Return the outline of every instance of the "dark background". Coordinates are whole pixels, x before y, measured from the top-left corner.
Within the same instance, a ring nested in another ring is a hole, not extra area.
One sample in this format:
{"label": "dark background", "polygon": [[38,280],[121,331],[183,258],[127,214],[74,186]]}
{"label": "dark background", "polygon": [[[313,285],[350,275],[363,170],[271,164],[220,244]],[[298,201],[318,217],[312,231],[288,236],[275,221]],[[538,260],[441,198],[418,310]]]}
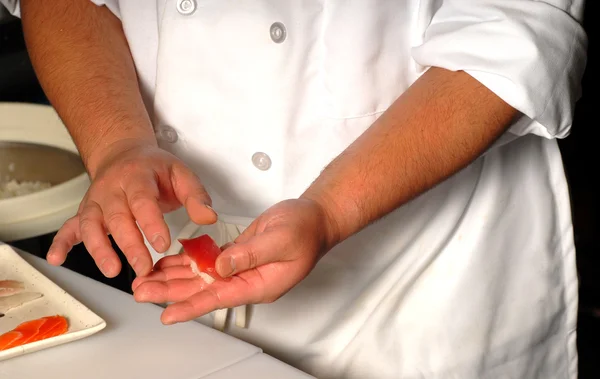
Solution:
{"label": "dark background", "polygon": [[[589,38],[589,46],[587,70],[583,82],[583,97],[577,104],[574,123],[571,134],[568,138],[559,141],[571,190],[573,218],[580,279],[580,305],[578,339],[580,367],[580,379],[600,379],[600,258],[598,253],[600,246],[600,207],[598,197],[600,189],[597,178],[599,160],[597,156],[599,147],[596,130],[598,124],[594,112],[599,105],[594,99],[594,92],[597,88],[591,74],[597,67],[597,20],[593,16],[598,14],[599,0],[588,0],[584,24]],[[19,19],[11,19],[0,23],[0,102],[8,101],[48,103],[37,81],[26,52],[21,30],[21,25]],[[130,283],[134,276],[130,269],[124,269],[117,278],[109,279],[102,276],[82,246],[77,246],[69,256],[64,266],[100,281],[130,293]],[[53,238],[53,234],[28,240],[11,242],[13,245],[43,257]],[[123,267],[128,268],[124,258]]]}

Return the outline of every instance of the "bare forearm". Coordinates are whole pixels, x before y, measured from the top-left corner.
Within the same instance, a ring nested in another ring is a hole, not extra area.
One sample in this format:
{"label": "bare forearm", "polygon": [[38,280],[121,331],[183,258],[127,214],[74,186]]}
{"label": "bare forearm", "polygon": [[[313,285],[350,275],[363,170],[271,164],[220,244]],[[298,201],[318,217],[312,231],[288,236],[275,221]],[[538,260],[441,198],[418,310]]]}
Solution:
{"label": "bare forearm", "polygon": [[410,87],[373,125],[328,166],[302,197],[315,199],[323,206],[333,224],[332,242],[336,243],[346,238],[447,178],[473,161],[501,135],[518,112],[466,73],[432,68]]}
{"label": "bare forearm", "polygon": [[108,146],[128,140],[146,140],[153,145],[157,143],[140,93],[133,61],[119,20],[105,7],[98,7],[89,0],[55,0],[51,1],[21,0],[21,7],[24,35],[33,66],[46,95],[64,122],[75,142],[90,174],[94,177],[97,166]]}

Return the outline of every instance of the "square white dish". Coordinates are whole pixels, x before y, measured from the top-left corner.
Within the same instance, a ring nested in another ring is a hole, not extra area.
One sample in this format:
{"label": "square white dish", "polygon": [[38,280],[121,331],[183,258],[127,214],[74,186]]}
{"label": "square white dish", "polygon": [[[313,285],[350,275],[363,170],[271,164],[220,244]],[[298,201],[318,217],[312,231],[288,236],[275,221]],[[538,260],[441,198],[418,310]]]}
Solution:
{"label": "square white dish", "polygon": [[101,318],[34,268],[9,246],[0,242],[0,280],[16,280],[24,283],[25,291],[30,291],[42,293],[42,297],[7,312],[0,320],[0,335],[13,329],[23,322],[47,316],[61,315],[68,319],[69,327],[68,332],[62,335],[0,351],[0,361],[78,340],[96,333],[100,331],[106,327],[106,322]]}

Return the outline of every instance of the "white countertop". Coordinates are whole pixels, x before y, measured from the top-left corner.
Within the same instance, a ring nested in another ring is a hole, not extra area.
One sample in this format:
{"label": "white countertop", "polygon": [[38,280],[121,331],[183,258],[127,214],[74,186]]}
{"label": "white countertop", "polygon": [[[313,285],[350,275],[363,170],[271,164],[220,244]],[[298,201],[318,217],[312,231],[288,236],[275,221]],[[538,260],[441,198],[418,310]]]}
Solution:
{"label": "white countertop", "polygon": [[128,294],[64,268],[51,266],[41,259],[19,251],[25,260],[50,279],[105,320],[108,326],[98,333],[80,340],[0,362],[0,379],[36,379],[95,378],[191,379],[207,378],[212,379],[244,378],[249,379],[260,378],[307,379],[312,377],[263,353],[259,348],[193,321],[164,327],[159,320],[162,308],[155,305],[138,303]]}

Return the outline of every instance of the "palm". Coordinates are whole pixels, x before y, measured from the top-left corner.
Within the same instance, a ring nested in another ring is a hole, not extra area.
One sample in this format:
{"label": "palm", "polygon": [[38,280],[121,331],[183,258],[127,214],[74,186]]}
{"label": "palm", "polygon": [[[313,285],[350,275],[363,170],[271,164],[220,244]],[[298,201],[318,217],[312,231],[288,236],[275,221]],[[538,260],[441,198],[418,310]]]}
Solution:
{"label": "palm", "polygon": [[[189,265],[189,258],[183,255],[165,257],[158,262],[150,275],[135,279],[133,287],[135,299],[140,302],[171,303],[162,315],[162,321],[167,324],[185,321],[198,317],[217,309],[232,308],[240,305],[272,302],[287,292],[310,272],[321,252],[323,241],[318,213],[301,201],[293,200],[275,205],[258,218],[231,247],[223,251],[224,256],[232,254],[238,259],[258,263],[253,267],[232,276],[230,281],[217,281],[209,285],[193,273]],[[268,263],[260,264],[264,260],[266,255]]]}

